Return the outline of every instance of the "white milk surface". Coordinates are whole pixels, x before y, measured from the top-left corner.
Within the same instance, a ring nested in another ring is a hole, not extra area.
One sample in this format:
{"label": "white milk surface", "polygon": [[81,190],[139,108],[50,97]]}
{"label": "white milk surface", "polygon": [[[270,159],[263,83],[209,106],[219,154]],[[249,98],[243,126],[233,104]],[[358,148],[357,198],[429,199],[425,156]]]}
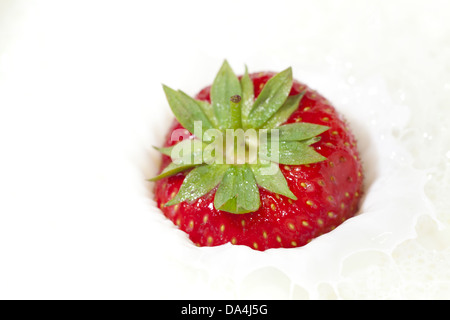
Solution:
{"label": "white milk surface", "polygon": [[[5,299],[321,299],[450,299],[450,26],[448,1],[193,1],[6,1],[0,2],[0,298]],[[154,206],[151,183],[145,181],[156,173],[160,157],[151,145],[160,145],[172,118],[161,84],[193,94],[211,82],[225,58],[239,75],[247,64],[249,71],[279,71],[292,65],[295,78],[320,92],[346,117],[358,141],[366,175],[365,192],[360,213],[331,232],[316,239],[304,247],[259,252],[243,246],[197,247]]]}

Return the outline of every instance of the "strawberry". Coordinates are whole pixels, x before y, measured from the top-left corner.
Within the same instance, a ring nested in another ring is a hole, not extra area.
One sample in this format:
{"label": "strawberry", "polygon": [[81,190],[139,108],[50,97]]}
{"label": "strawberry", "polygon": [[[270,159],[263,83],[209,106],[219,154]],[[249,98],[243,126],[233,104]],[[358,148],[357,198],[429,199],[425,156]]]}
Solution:
{"label": "strawberry", "polygon": [[[177,119],[172,123],[163,148],[156,148],[163,154],[160,175],[149,180],[155,181],[154,195],[158,206],[167,218],[188,234],[193,243],[199,246],[215,246],[227,243],[246,246],[262,251],[271,248],[303,246],[313,239],[333,229],[357,212],[362,191],[362,170],[355,139],[342,117],[330,103],[318,93],[292,78],[291,67],[279,73],[265,72],[249,74],[246,68],[244,76],[237,77],[225,60],[211,87],[204,88],[193,99],[183,92],[164,87],[169,104]],[[257,133],[257,139],[239,141],[244,149],[242,156],[236,156],[239,140],[230,135],[231,147],[217,137],[220,132],[224,137],[230,129]],[[256,157],[250,154],[256,142]],[[202,131],[196,130],[195,124],[202,124]]]}

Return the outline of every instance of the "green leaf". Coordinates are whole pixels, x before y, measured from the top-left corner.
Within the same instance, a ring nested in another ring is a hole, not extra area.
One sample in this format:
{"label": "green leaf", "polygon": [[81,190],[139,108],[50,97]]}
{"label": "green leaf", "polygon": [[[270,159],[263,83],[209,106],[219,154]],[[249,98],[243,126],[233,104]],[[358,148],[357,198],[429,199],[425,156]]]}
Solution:
{"label": "green leaf", "polygon": [[253,128],[259,128],[275,114],[285,102],[290,92],[293,83],[292,70],[293,69],[289,68],[274,76],[267,82],[254,104],[248,118],[248,125]]}
{"label": "green leaf", "polygon": [[290,117],[295,110],[297,110],[300,102],[306,92],[307,91],[303,91],[303,92],[297,95],[289,96],[281,107],[261,128],[269,129],[270,128],[274,128],[286,122]]}
{"label": "green leaf", "polygon": [[255,165],[252,165],[251,168],[255,177],[257,184],[263,188],[275,193],[283,195],[294,200],[297,200],[297,197],[293,194],[289,188],[286,180],[283,174],[280,169],[278,164],[272,162],[268,165],[259,164]]}
{"label": "green leaf", "polygon": [[309,141],[304,142],[294,141],[272,141],[269,139],[266,145],[261,145],[259,154],[260,158],[266,160],[276,162],[281,164],[294,165],[299,165],[315,163],[320,162],[326,160],[326,157],[322,156],[322,155],[315,151],[316,150],[308,145]]}
{"label": "green leaf", "polygon": [[275,128],[279,130],[279,140],[304,140],[312,138],[319,135],[324,132],[331,128],[330,127],[311,123],[300,122],[298,123],[293,123],[284,125],[277,128]]}
{"label": "green leaf", "polygon": [[201,121],[203,129],[204,130],[215,127],[211,123],[196,100],[190,97],[184,93],[180,91],[176,91],[164,85],[163,84],[163,88],[167,98],[170,107],[175,116],[182,126],[190,132],[194,134],[194,121]]}
{"label": "green leaf", "polygon": [[203,159],[203,151],[207,144],[199,140],[195,139],[193,140],[184,140],[171,147],[159,148],[155,148],[164,154],[170,156],[173,162],[172,162],[156,177],[149,180],[154,181],[159,180],[165,177],[173,175],[199,165],[206,161],[206,159]]}
{"label": "green leaf", "polygon": [[219,184],[229,166],[223,165],[202,165],[195,168],[187,175],[182,184],[179,191],[174,198],[165,204],[165,206],[170,206],[185,201],[192,201],[204,195],[213,189]]}
{"label": "green leaf", "polygon": [[225,60],[216,77],[212,85],[211,90],[211,102],[214,112],[215,116],[218,120],[219,124],[219,128],[224,129],[231,128],[230,97],[236,95],[241,95],[241,88],[240,83],[237,77],[231,68],[226,60]]}
{"label": "green leaf", "polygon": [[172,161],[179,163],[182,162],[186,164],[190,162],[198,162],[201,160],[197,160],[202,156],[203,151],[207,145],[206,143],[198,139],[185,139],[174,145],[169,147],[165,147],[161,148],[153,147],[160,152],[171,157]]}
{"label": "green leaf", "polygon": [[247,66],[245,68],[245,72],[240,81],[242,91],[241,112],[241,118],[244,129],[246,129],[248,116],[253,106],[254,102],[254,90],[253,83],[249,76]]}
{"label": "green leaf", "polygon": [[214,111],[211,104],[206,101],[196,100],[196,101],[202,109],[202,110],[214,127],[217,128],[219,127],[219,123],[214,113]]}
{"label": "green leaf", "polygon": [[302,143],[304,143],[309,146],[310,145],[311,145],[320,141],[321,139],[321,137],[319,136],[315,136],[317,137],[314,137],[310,139],[302,141]]}
{"label": "green leaf", "polygon": [[171,152],[170,156],[171,156],[173,162],[181,164],[189,164],[193,163],[197,164],[201,164],[203,161],[202,154],[203,156],[203,150],[208,145],[200,140],[196,139],[187,139],[189,140],[184,140],[171,147]]}
{"label": "green leaf", "polygon": [[193,167],[198,166],[198,164],[186,164],[180,163],[182,164],[176,164],[172,162],[157,176],[150,179],[148,180],[151,181],[156,181],[166,177],[171,176],[189,169]]}
{"label": "green leaf", "polygon": [[153,146],[154,150],[155,149],[161,153],[168,156],[171,156],[171,152],[173,148],[173,146],[169,147],[159,147]]}
{"label": "green leaf", "polygon": [[214,201],[214,205],[216,209],[232,213],[240,214],[244,213],[253,212],[259,209],[260,205],[260,199],[259,190],[255,178],[251,169],[246,165],[240,165],[238,166],[232,166],[227,170],[223,179],[217,190]]}

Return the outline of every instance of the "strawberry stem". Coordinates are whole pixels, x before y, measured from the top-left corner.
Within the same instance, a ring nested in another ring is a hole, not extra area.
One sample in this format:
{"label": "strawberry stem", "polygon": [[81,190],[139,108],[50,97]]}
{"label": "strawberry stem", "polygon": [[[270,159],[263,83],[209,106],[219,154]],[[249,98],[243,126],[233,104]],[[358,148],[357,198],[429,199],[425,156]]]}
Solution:
{"label": "strawberry stem", "polygon": [[232,129],[237,129],[242,127],[241,116],[241,105],[240,107],[241,101],[241,96],[237,95],[233,95],[235,96],[231,96],[230,100],[231,114],[231,119]]}

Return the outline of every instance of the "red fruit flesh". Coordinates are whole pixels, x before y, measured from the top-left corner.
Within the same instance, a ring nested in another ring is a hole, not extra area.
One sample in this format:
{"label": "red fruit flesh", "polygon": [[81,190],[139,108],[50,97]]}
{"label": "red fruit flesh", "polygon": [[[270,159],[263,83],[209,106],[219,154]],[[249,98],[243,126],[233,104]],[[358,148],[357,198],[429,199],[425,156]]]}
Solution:
{"label": "red fruit flesh", "polygon": [[[321,140],[312,146],[328,160],[308,165],[290,166],[280,164],[280,168],[286,178],[290,189],[298,199],[296,201],[260,188],[261,206],[257,211],[244,214],[236,214],[215,210],[213,202],[216,189],[191,203],[184,202],[170,207],[163,207],[178,192],[187,172],[180,173],[160,180],[155,183],[155,199],[165,216],[174,222],[179,228],[187,233],[194,244],[201,246],[215,246],[230,242],[234,244],[245,245],[261,251],[271,248],[303,246],[313,239],[333,229],[347,219],[355,215],[358,210],[362,191],[363,176],[355,139],[347,127],[345,122],[335,109],[326,99],[300,82],[294,81],[290,95],[294,95],[307,90],[297,109],[291,116],[286,123],[299,121],[330,126],[329,130],[321,134]],[[254,85],[255,97],[258,96],[266,82],[276,74],[267,72],[250,74]],[[176,143],[170,140],[171,132],[183,127],[175,120],[170,129],[164,146],[170,146]],[[195,98],[210,102],[210,86],[200,91]],[[161,170],[171,162],[170,157],[163,155]],[[186,138],[192,135],[186,130]]]}

